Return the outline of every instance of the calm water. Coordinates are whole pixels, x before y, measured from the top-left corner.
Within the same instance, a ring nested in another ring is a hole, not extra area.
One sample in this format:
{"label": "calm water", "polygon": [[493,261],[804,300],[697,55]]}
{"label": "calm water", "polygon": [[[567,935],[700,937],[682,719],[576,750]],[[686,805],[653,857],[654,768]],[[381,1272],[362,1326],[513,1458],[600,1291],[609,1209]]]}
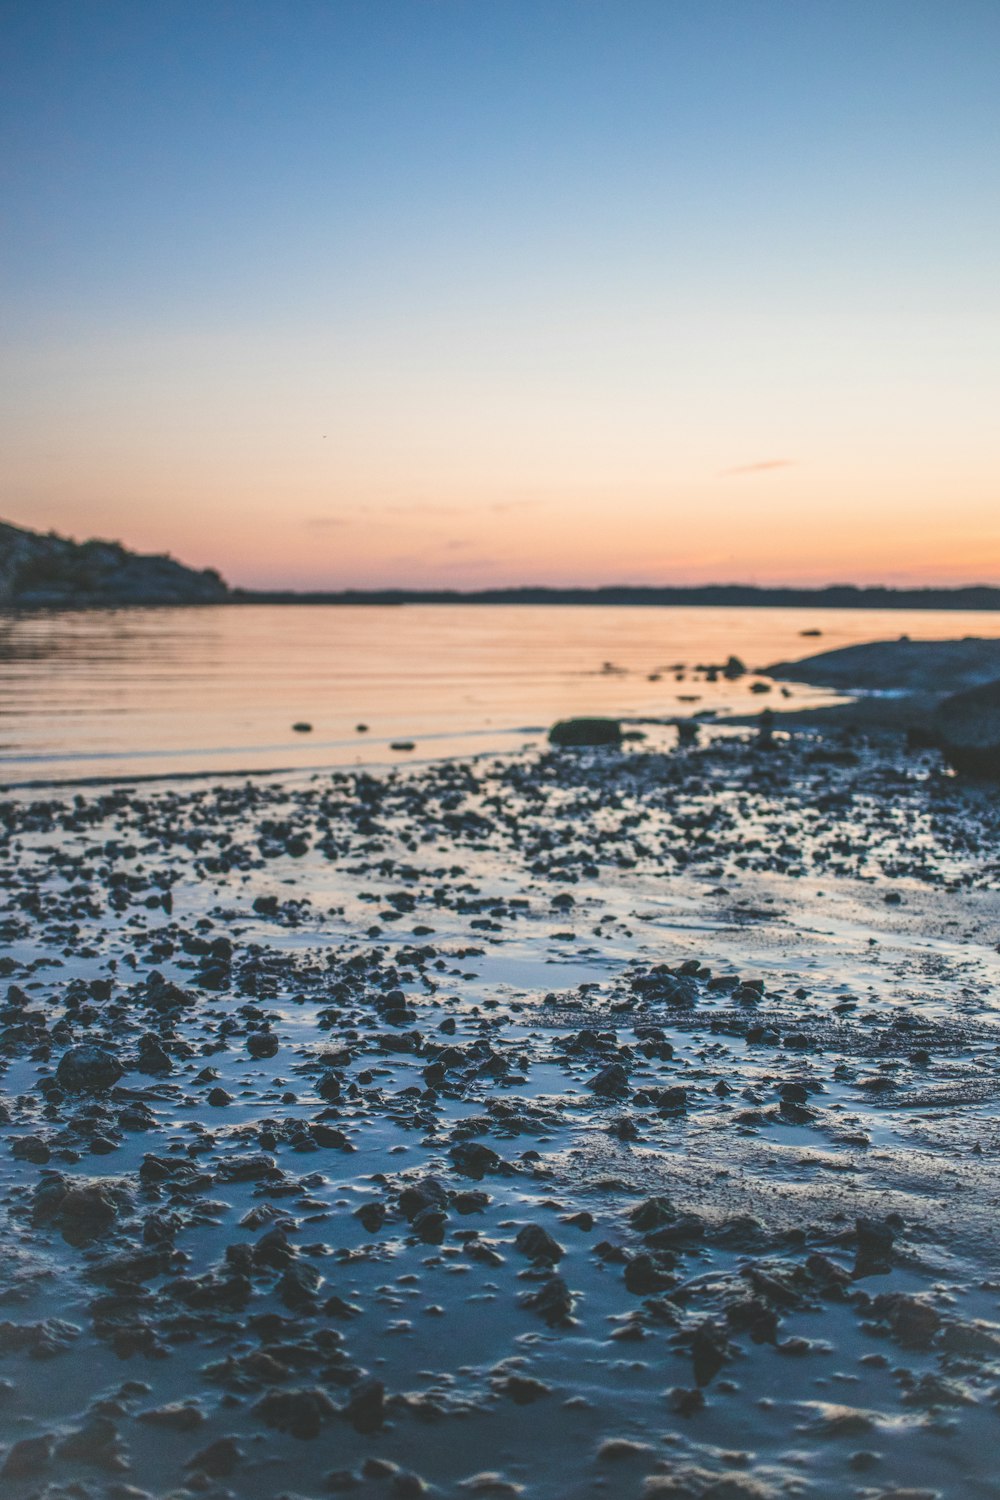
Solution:
{"label": "calm water", "polygon": [[[738,654],[751,668],[859,641],[909,634],[916,639],[1000,634],[1000,613],[559,606],[427,606],[396,607],[276,606],[63,612],[0,617],[0,777],[6,784],[39,779],[316,766],[406,758],[389,747],[394,739],[414,740],[418,757],[512,746],[563,716],[594,713],[636,717],[825,701],[824,695],[798,688],[790,699],[752,697],[748,682],[708,684],[694,678],[693,668]],[[291,730],[297,720],[313,724],[309,735]],[[821,640],[802,638],[806,629],[822,630]]]}

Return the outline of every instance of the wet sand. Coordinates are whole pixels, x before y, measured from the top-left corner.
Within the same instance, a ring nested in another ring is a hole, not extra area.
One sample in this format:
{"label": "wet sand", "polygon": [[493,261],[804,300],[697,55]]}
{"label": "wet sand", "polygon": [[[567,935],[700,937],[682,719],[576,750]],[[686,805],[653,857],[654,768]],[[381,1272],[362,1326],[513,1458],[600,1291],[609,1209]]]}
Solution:
{"label": "wet sand", "polygon": [[995,1497],[1000,1391],[1000,1254],[996,1249],[1000,1076],[1000,799],[943,773],[937,755],[799,732],[768,750],[732,730],[684,751],[647,746],[440,762],[397,770],[12,793],[3,804],[4,972],[0,1361],[0,1466],[11,1499],[138,1500],[144,1495],[641,1497]]}

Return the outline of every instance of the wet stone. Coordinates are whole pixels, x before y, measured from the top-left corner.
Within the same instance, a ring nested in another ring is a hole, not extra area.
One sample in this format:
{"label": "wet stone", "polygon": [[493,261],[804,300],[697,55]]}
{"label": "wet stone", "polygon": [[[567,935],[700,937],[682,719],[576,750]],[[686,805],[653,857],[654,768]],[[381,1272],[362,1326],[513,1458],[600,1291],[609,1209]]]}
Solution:
{"label": "wet stone", "polygon": [[70,1093],[95,1094],[107,1092],[123,1075],[124,1069],[116,1056],[97,1045],[86,1043],[69,1049],[60,1059],[56,1071],[56,1080],[60,1088]]}

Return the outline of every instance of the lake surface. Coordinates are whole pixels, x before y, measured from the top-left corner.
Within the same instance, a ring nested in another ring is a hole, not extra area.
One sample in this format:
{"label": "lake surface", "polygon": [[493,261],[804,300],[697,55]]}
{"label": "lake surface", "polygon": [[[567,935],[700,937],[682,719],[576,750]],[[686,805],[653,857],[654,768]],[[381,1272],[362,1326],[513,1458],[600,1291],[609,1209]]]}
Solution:
{"label": "lake surface", "polygon": [[[752,678],[708,684],[694,669],[738,655],[751,669],[857,642],[898,637],[941,639],[969,635],[1000,636],[1000,614],[947,611],[863,611],[690,607],[408,605],[402,606],[259,606],[33,612],[0,616],[0,780],[9,785],[27,781],[377,763],[510,747],[541,735],[558,717],[587,714],[658,718],[709,710],[778,709],[831,701],[829,695],[803,687],[759,697],[750,692]],[[393,740],[414,741],[414,752],[392,751]],[[291,728],[303,720],[314,727],[306,735]]]}

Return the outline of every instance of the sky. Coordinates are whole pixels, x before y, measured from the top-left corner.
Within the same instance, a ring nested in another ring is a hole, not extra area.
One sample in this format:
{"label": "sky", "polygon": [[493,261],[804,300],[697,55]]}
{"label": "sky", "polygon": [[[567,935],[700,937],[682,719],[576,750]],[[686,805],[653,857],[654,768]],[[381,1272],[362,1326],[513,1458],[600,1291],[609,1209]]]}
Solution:
{"label": "sky", "polygon": [[17,524],[170,553],[245,586],[342,587],[725,582],[1000,583],[1000,7],[995,0],[0,0],[0,274],[4,354],[0,396],[0,516]]}

